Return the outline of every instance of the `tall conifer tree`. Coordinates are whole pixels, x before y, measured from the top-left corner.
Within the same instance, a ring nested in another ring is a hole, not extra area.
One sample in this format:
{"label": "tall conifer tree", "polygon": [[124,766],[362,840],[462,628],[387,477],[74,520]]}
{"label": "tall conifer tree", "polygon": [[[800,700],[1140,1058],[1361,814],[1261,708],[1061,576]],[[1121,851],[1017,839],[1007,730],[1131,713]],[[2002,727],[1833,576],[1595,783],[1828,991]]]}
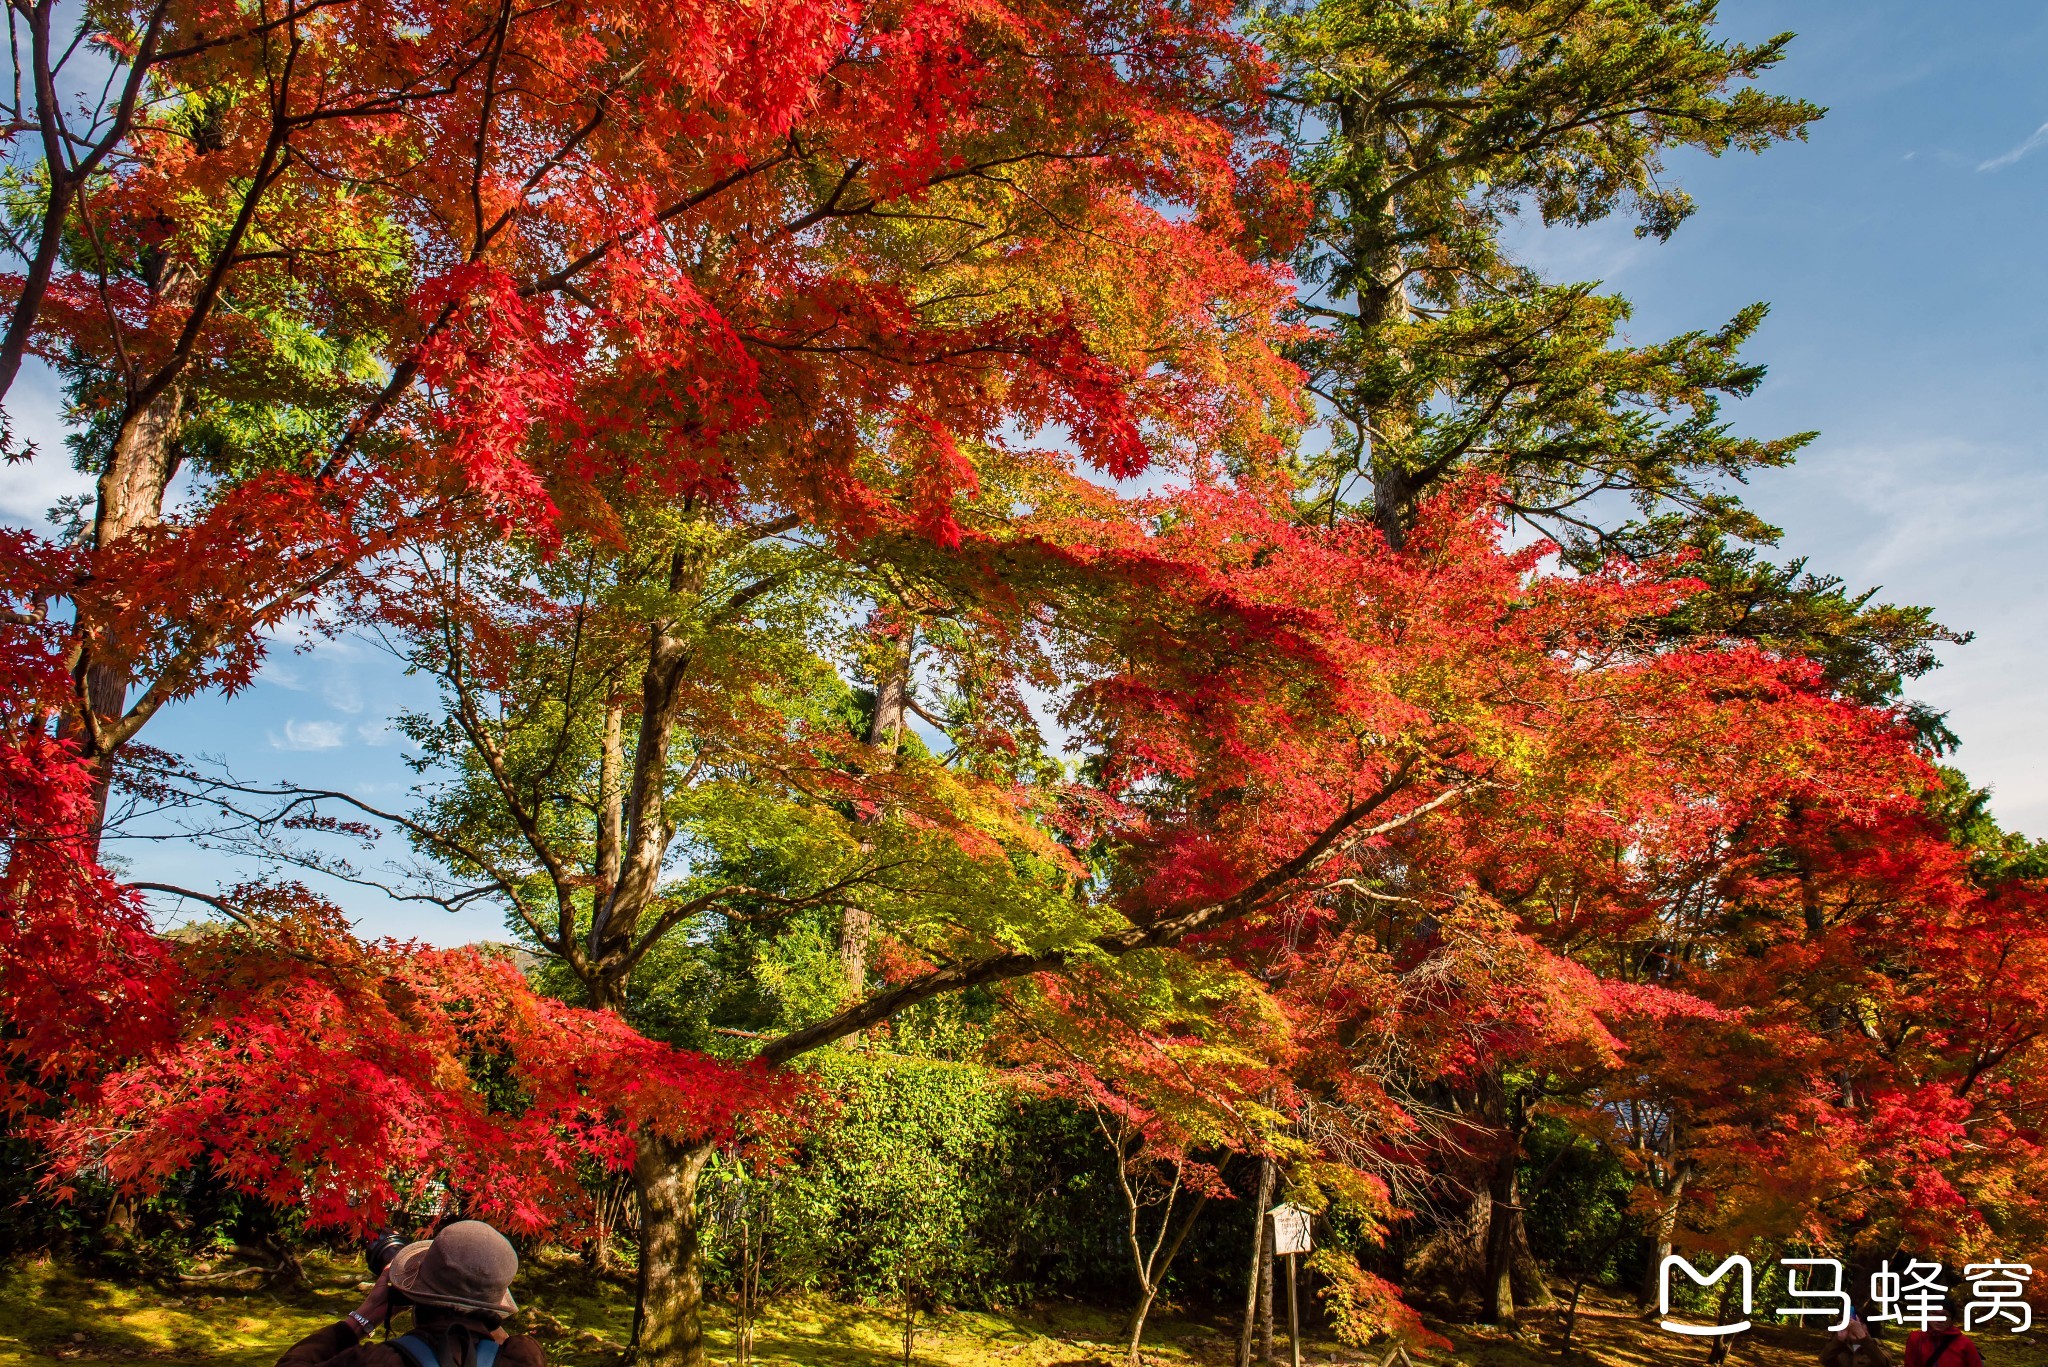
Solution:
{"label": "tall conifer tree", "polygon": [[1256,27],[1286,70],[1277,92],[1299,164],[1315,192],[1314,226],[1296,257],[1311,334],[1296,351],[1321,406],[1323,448],[1302,461],[1309,512],[1328,519],[1363,505],[1392,540],[1404,538],[1422,498],[1449,478],[1476,469],[1500,478],[1509,510],[1568,540],[1605,538],[1613,519],[1598,497],[1618,493],[1646,509],[1676,506],[1707,526],[1767,534],[1720,486],[1726,478],[1787,462],[1811,434],[1761,440],[1733,435],[1719,416],[1722,399],[1752,391],[1764,372],[1737,354],[1765,315],[1756,304],[1721,326],[1642,346],[1620,336],[1629,304],[1591,284],[1550,281],[1515,259],[1509,244],[1518,217],[1574,226],[1633,211],[1641,235],[1664,239],[1692,212],[1691,198],[1666,182],[1665,156],[1680,149],[1757,151],[1803,134],[1822,109],[1747,84],[1780,60],[1791,34],[1743,45],[1717,33],[1714,0],[1322,0],[1270,10]]}

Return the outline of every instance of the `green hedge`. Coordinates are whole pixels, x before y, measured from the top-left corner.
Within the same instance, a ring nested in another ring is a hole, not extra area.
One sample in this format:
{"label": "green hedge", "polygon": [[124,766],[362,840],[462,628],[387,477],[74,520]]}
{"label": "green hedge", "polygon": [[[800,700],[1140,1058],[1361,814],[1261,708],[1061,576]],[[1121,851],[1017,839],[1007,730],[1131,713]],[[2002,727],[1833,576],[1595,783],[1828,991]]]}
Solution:
{"label": "green hedge", "polygon": [[[805,1139],[789,1161],[764,1172],[743,1172],[728,1162],[714,1171],[707,1188],[712,1285],[728,1293],[737,1285],[742,1216],[750,1212],[767,1232],[763,1285],[768,1291],[808,1290],[854,1299],[923,1301],[977,1307],[1011,1306],[1054,1297],[1122,1304],[1136,1286],[1126,1246],[1126,1216],[1108,1149],[1086,1115],[1063,1103],[1023,1094],[987,1070],[966,1064],[834,1052],[815,1065],[819,1081],[837,1106],[830,1120]],[[1249,1201],[1213,1202],[1182,1253],[1173,1286],[1187,1300],[1226,1303],[1241,1291],[1250,1228]]]}

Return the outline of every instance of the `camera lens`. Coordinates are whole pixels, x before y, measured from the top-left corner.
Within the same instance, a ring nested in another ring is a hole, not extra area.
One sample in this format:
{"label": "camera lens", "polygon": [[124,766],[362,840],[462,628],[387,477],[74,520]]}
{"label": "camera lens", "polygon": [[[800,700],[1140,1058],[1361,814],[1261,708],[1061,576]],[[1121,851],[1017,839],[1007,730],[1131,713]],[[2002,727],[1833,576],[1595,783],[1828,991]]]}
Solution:
{"label": "camera lens", "polygon": [[406,1236],[395,1231],[384,1231],[366,1247],[365,1258],[372,1279],[381,1276],[392,1260],[410,1241]]}

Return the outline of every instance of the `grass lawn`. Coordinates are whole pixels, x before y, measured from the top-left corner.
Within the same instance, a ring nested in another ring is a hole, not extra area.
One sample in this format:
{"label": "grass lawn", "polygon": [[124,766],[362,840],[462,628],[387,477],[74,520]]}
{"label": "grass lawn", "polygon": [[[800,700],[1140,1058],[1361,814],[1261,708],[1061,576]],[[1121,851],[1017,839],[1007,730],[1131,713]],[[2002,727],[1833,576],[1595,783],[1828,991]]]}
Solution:
{"label": "grass lawn", "polygon": [[[126,1362],[213,1367],[267,1367],[297,1338],[340,1317],[358,1298],[359,1267],[316,1258],[307,1264],[312,1286],[304,1292],[162,1290],[81,1277],[55,1263],[31,1262],[0,1272],[0,1367]],[[1112,1311],[1063,1304],[1013,1316],[959,1311],[921,1323],[914,1347],[917,1367],[1083,1367],[1120,1362],[1120,1317]],[[592,1276],[571,1260],[540,1260],[523,1270],[517,1289],[523,1304],[518,1328],[541,1337],[551,1362],[573,1367],[624,1367],[631,1315],[630,1292],[613,1282]],[[902,1323],[885,1309],[796,1300],[777,1305],[757,1331],[755,1360],[767,1367],[882,1367],[902,1361]],[[1621,1301],[1591,1297],[1581,1309],[1572,1367],[1646,1367],[1704,1362],[1708,1347],[1663,1333]],[[1478,1326],[1440,1326],[1454,1348],[1417,1357],[1418,1364],[1462,1364],[1466,1367],[1558,1367],[1559,1315],[1537,1311],[1515,1335]],[[1147,1361],[1163,1367],[1221,1367],[1233,1360],[1234,1336],[1219,1326],[1169,1318],[1156,1319],[1147,1334]],[[1815,1331],[1764,1327],[1736,1347],[1729,1361],[1748,1367],[1806,1367],[1816,1361],[1822,1337]],[[2048,1332],[2020,1336],[1992,1332],[1979,1337],[1988,1367],[2048,1367]],[[1379,1365],[1385,1350],[1367,1354],[1312,1337],[1304,1344],[1304,1365]],[[714,1306],[709,1327],[712,1360],[722,1365],[733,1362],[730,1317]]]}

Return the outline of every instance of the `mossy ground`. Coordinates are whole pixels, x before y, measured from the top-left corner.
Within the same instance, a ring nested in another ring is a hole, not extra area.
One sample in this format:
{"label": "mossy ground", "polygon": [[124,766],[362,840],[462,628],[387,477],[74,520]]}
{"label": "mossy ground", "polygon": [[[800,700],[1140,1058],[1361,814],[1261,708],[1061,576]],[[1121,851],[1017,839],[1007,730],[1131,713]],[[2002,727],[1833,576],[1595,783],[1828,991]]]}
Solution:
{"label": "mossy ground", "polygon": [[[269,1367],[290,1343],[342,1316],[360,1298],[360,1268],[316,1257],[306,1262],[310,1285],[302,1290],[173,1289],[87,1277],[52,1261],[29,1261],[0,1272],[0,1367],[49,1367],[53,1363],[131,1362],[200,1367]],[[1081,1307],[1060,1307],[1024,1317],[956,1311],[919,1322],[914,1348],[917,1367],[1059,1367],[1104,1362],[1112,1355],[1120,1324],[1115,1313]],[[623,1367],[631,1321],[631,1292],[615,1280],[594,1276],[572,1260],[541,1258],[521,1272],[519,1329],[541,1337],[551,1363],[569,1367]],[[777,1305],[757,1329],[754,1359],[764,1367],[881,1367],[903,1361],[903,1322],[888,1309],[795,1299]],[[1173,1367],[1212,1362],[1224,1340],[1215,1330],[1166,1318],[1148,1336],[1150,1360]],[[707,1328],[713,1362],[733,1362],[731,1316],[713,1306]]]}
{"label": "mossy ground", "polygon": [[[171,1290],[84,1277],[54,1262],[28,1262],[0,1272],[0,1367],[120,1362],[211,1367],[268,1367],[291,1342],[339,1317],[359,1297],[357,1267],[316,1258],[307,1264],[311,1286],[301,1291]],[[1057,1305],[1018,1315],[955,1311],[921,1323],[914,1347],[917,1367],[1077,1367],[1120,1362],[1120,1318],[1113,1310]],[[624,1367],[631,1312],[628,1290],[565,1259],[540,1259],[521,1276],[522,1328],[542,1338],[551,1363],[569,1367]],[[758,1329],[754,1358],[763,1367],[882,1367],[903,1361],[902,1322],[886,1309],[795,1299],[776,1306]],[[1597,1296],[1581,1307],[1572,1367],[1629,1367],[1705,1362],[1706,1346],[1665,1335],[1624,1303]],[[1558,1367],[1559,1314],[1537,1311],[1515,1335],[1475,1326],[1441,1326],[1453,1348],[1417,1356],[1418,1367],[1455,1363],[1470,1367]],[[1231,1361],[1234,1338],[1217,1326],[1163,1316],[1148,1329],[1146,1360],[1161,1367],[1218,1367]],[[1763,1327],[1739,1344],[1729,1360],[1740,1367],[1810,1367],[1822,1341],[1816,1331]],[[2048,1367],[2048,1332],[2021,1336],[1996,1333],[1980,1336],[1988,1367]],[[1304,1367],[1381,1363],[1384,1350],[1366,1354],[1312,1337],[1304,1344]],[[711,1358],[722,1366],[733,1361],[730,1317],[715,1307],[709,1325]]]}

